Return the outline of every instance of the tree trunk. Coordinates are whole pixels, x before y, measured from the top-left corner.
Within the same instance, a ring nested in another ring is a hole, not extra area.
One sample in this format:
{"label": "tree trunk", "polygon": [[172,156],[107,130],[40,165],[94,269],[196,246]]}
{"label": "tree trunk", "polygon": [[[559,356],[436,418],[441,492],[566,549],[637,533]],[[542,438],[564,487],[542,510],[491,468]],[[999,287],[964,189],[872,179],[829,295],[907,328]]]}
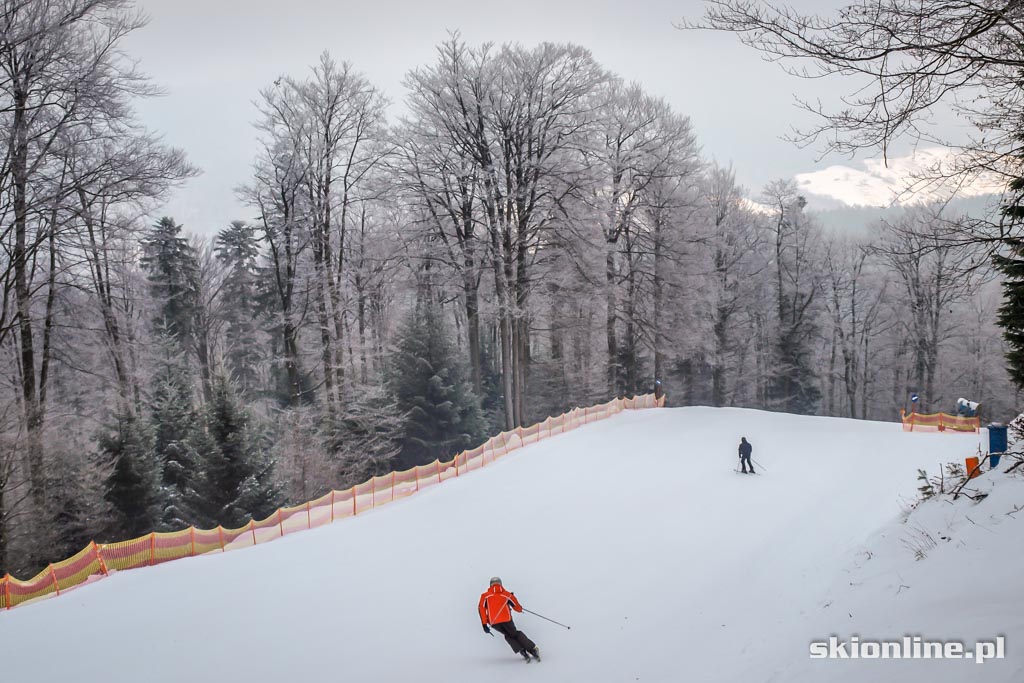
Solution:
{"label": "tree trunk", "polygon": [[712,404],[719,407],[725,405],[726,387],[726,356],[728,341],[728,332],[729,312],[723,305],[716,308],[715,321],[713,326],[714,358],[714,365],[712,369]]}
{"label": "tree trunk", "polygon": [[366,300],[365,293],[358,278],[357,279],[357,318],[360,353],[360,372],[361,382],[365,385],[368,381],[368,367],[366,347]]}
{"label": "tree trunk", "polygon": [[54,317],[56,286],[56,252],[55,237],[57,216],[55,207],[51,216],[48,233],[48,248],[49,256],[47,286],[42,348],[42,355],[39,382],[40,386],[39,397],[41,420],[45,418],[47,391],[52,348],[52,334]]}
{"label": "tree trunk", "polygon": [[295,407],[306,400],[303,394],[301,375],[298,362],[297,325],[286,319],[282,331],[285,366],[289,392],[288,401],[288,406]]}
{"label": "tree trunk", "polygon": [[606,284],[607,288],[606,305],[606,333],[608,360],[607,377],[609,393],[613,396],[619,396],[618,345],[616,331],[616,315],[617,303],[616,296],[615,245],[612,241],[607,244],[606,265]]}
{"label": "tree trunk", "polygon": [[[0,573],[5,573],[8,567],[7,560],[7,551],[6,517],[5,502],[6,478],[2,477],[4,472],[0,471]],[[3,455],[0,455],[0,467],[3,467]]]}
{"label": "tree trunk", "polygon": [[830,352],[829,365],[829,374],[827,386],[828,397],[827,404],[828,416],[835,415],[836,376],[837,342],[837,331],[833,329]]}
{"label": "tree trunk", "polygon": [[463,287],[467,320],[467,334],[474,391],[479,398],[483,393],[482,384],[481,349],[479,310],[479,297],[475,274],[470,271],[464,272]]}
{"label": "tree trunk", "polygon": [[502,387],[505,415],[506,430],[512,430],[516,427],[513,396],[513,375],[511,315],[509,298],[504,272],[504,265],[501,258],[496,231],[492,229],[493,265],[496,296],[498,307]]}
{"label": "tree trunk", "polygon": [[209,404],[212,397],[212,357],[209,340],[209,330],[204,328],[199,330],[196,340],[196,350],[199,364],[201,385],[204,403]]}
{"label": "tree trunk", "polygon": [[106,245],[100,246],[97,236],[97,227],[85,191],[79,188],[78,193],[82,210],[81,215],[89,242],[88,259],[91,270],[105,332],[106,345],[113,367],[118,388],[119,412],[126,416],[135,416],[135,403],[132,398],[132,385],[128,370],[121,330],[114,307],[110,281],[107,275]]}
{"label": "tree trunk", "polygon": [[625,340],[626,347],[625,360],[626,360],[624,393],[630,393],[636,396],[638,379],[637,356],[638,345],[636,337],[637,327],[635,317],[635,305],[637,294],[637,286],[634,268],[631,257],[627,261],[629,269],[627,283],[628,281]]}
{"label": "tree trunk", "polygon": [[335,371],[332,349],[332,343],[329,325],[328,301],[331,287],[327,280],[331,278],[325,267],[323,237],[317,229],[314,238],[313,252],[314,268],[317,280],[316,291],[316,305],[321,345],[321,361],[323,366],[325,394],[329,412],[335,403],[335,393],[334,389]]}
{"label": "tree trunk", "polygon": [[517,425],[521,426],[527,422],[526,405],[526,389],[528,369],[530,361],[528,304],[529,286],[527,268],[527,255],[526,243],[521,230],[519,242],[516,249],[516,279],[515,283],[516,299],[516,326],[517,332],[516,357],[516,417]]}
{"label": "tree trunk", "polygon": [[30,491],[37,510],[41,510],[45,500],[45,480],[42,459],[42,437],[43,417],[39,400],[36,372],[36,359],[31,312],[31,272],[32,262],[28,245],[28,136],[26,116],[27,95],[20,86],[15,88],[12,125],[11,130],[13,146],[10,165],[12,179],[15,244],[10,258],[14,268],[16,315],[18,323],[20,354],[20,380],[26,429],[26,448],[24,456],[28,464]]}
{"label": "tree trunk", "polygon": [[654,376],[654,380],[662,380],[664,376],[664,349],[665,345],[663,320],[664,296],[663,288],[665,279],[664,274],[665,265],[662,222],[660,216],[655,219],[654,226],[654,272],[653,291],[654,301],[653,306]]}
{"label": "tree trunk", "polygon": [[[339,401],[341,400],[345,392],[345,375],[343,363],[343,348],[345,337],[345,309],[342,282],[343,275],[346,264],[345,251],[347,244],[347,228],[349,196],[347,188],[342,192],[341,212],[336,267],[333,278],[329,276],[329,293],[335,332],[336,353],[334,369]],[[325,248],[327,252],[328,270],[331,271],[330,242],[329,234],[331,215],[329,197],[327,207],[327,223],[325,229]],[[366,216],[364,211],[361,217],[362,225],[361,229],[364,235]]]}

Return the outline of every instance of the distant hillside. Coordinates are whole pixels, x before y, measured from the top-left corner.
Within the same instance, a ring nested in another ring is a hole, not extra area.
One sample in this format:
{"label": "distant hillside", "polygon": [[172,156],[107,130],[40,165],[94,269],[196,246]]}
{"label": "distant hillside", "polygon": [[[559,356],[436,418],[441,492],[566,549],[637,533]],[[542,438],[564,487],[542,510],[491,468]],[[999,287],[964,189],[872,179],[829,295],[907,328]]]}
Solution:
{"label": "distant hillside", "polygon": [[[866,231],[871,224],[882,218],[896,218],[909,204],[902,204],[886,207],[864,206],[848,206],[833,198],[807,193],[808,209],[819,218],[825,227],[839,231],[855,233]],[[999,195],[992,194],[956,199],[949,203],[949,210],[955,213],[964,214],[974,217],[981,217],[992,214],[998,204]]]}

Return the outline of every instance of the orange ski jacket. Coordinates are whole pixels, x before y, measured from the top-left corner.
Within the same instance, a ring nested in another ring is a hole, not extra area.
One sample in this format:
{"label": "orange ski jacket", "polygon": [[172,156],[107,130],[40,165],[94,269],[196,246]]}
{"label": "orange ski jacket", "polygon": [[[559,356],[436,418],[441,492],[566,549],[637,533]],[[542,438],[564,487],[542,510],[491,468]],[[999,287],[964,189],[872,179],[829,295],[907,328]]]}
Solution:
{"label": "orange ski jacket", "polygon": [[517,612],[522,612],[522,607],[512,592],[506,591],[500,584],[496,584],[481,595],[478,607],[480,617],[482,624],[487,625],[499,624],[511,621],[512,617],[510,607]]}

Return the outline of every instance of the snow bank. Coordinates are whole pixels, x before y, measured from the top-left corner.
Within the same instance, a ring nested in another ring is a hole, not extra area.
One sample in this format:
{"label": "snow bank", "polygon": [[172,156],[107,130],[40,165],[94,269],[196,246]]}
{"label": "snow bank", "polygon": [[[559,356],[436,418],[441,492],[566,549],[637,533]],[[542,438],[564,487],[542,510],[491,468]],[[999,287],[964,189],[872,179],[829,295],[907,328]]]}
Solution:
{"label": "snow bank", "polygon": [[[971,652],[976,641],[1006,638],[1006,660],[985,662],[940,660],[827,662],[829,680],[841,682],[868,680],[882,682],[930,681],[1024,681],[1024,589],[1021,572],[1024,553],[1024,479],[1019,474],[1005,475],[1006,464],[974,480],[970,488],[980,500],[939,496],[920,503],[904,519],[891,522],[866,541],[820,601],[819,611],[807,621],[803,632],[817,639],[834,634],[844,638],[854,635],[875,640],[897,640],[905,636],[963,642]],[[768,680],[812,681],[821,679],[818,662],[781,663]]]}

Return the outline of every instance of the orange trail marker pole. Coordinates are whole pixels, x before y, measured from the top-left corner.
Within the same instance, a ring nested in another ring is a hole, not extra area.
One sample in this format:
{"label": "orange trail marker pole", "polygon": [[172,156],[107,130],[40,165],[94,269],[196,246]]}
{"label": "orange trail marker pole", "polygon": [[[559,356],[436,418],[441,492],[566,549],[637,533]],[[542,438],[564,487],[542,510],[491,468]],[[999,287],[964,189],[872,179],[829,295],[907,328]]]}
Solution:
{"label": "orange trail marker pole", "polygon": [[104,576],[108,576],[108,571],[104,560],[100,552],[98,545],[93,540],[92,544],[96,558],[101,570],[101,572]]}

